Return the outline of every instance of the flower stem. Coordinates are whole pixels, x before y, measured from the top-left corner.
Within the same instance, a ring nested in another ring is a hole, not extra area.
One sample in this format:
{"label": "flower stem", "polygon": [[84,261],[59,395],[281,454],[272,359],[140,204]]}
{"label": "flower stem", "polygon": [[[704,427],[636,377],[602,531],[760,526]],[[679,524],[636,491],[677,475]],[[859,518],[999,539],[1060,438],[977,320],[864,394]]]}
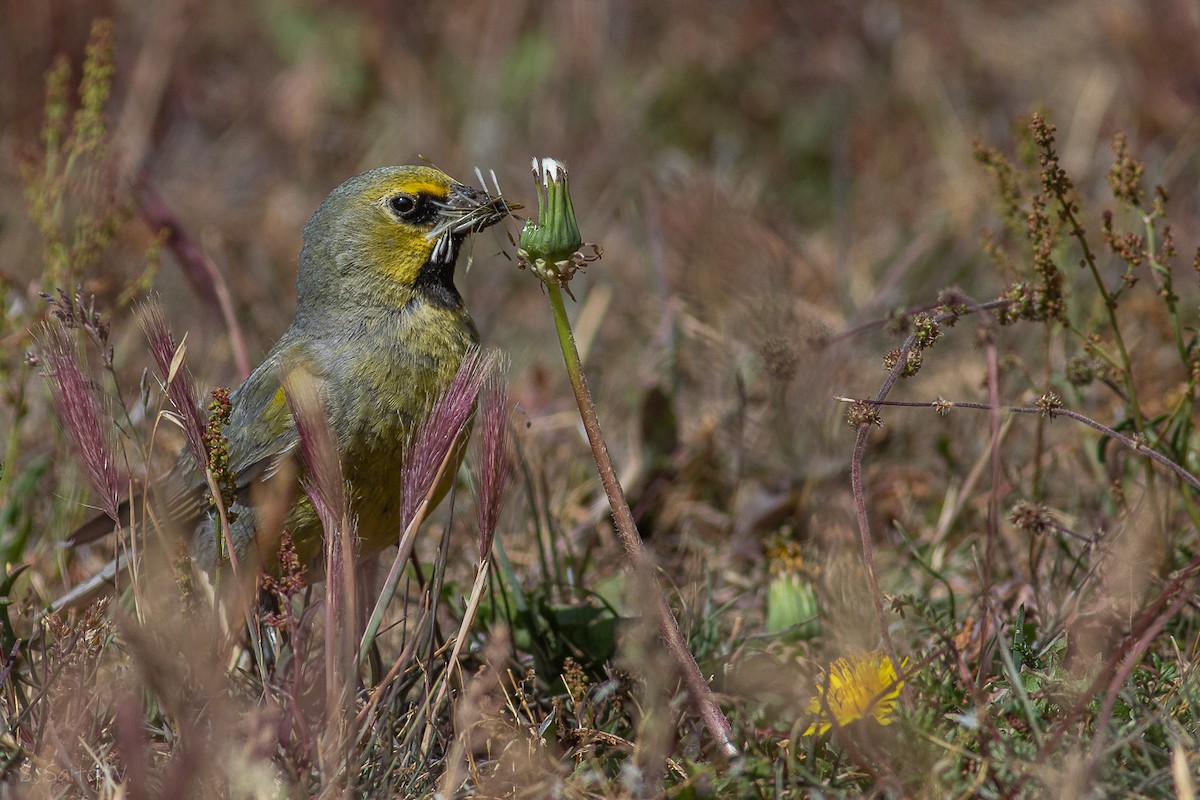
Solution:
{"label": "flower stem", "polygon": [[732,739],[731,726],[716,702],[712,692],[688,647],[677,621],[666,600],[662,587],[650,565],[639,533],[607,449],[567,315],[560,286],[553,282],[547,282],[546,287],[566,368],[602,483],[610,504],[618,535],[635,572],[643,576],[652,589],[651,600],[655,605],[661,636],[681,675],[698,713],[726,756],[731,759],[740,759],[740,754]]}

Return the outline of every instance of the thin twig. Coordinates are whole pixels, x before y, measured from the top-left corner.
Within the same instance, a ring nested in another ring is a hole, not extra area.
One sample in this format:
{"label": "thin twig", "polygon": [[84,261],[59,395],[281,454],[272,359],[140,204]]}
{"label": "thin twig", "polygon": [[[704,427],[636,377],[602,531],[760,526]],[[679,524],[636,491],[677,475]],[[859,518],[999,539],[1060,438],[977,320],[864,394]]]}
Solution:
{"label": "thin twig", "polygon": [[1098,765],[1106,735],[1106,731],[1112,715],[1120,688],[1127,680],[1134,669],[1166,625],[1180,612],[1190,599],[1189,593],[1181,591],[1166,609],[1155,617],[1152,623],[1136,638],[1130,637],[1132,645],[1128,647],[1128,653],[1110,680],[1100,712],[1096,718],[1094,729],[1096,734],[1091,747],[1090,759],[1093,765]]}
{"label": "thin twig", "polygon": [[993,337],[989,337],[986,347],[989,431],[990,435],[990,455],[991,483],[988,496],[987,519],[987,533],[983,563],[980,634],[980,658],[977,665],[976,682],[982,682],[985,663],[986,648],[992,612],[991,594],[995,547],[999,534],[999,496],[1001,476],[999,398],[999,375],[998,354]]}
{"label": "thin twig", "polygon": [[[899,663],[893,640],[890,635],[875,563],[862,476],[862,464],[872,423],[866,420],[858,426],[851,462],[851,480],[864,563],[885,650],[894,663]],[[874,400],[862,401],[871,406],[887,405],[884,401],[906,368],[908,355],[915,343],[915,334],[910,334],[898,352],[895,365],[889,373]],[[984,303],[966,302],[966,314],[989,310],[1007,305],[1007,301],[997,300]],[[958,311],[949,311],[935,316],[935,322],[941,323],[956,320],[963,315]]]}
{"label": "thin twig", "polygon": [[[1046,740],[1039,752],[1038,762],[1042,763],[1047,754],[1055,752],[1062,738],[1088,706],[1106,680],[1110,675],[1108,694],[1115,698],[1116,693],[1132,669],[1140,660],[1156,635],[1183,607],[1193,594],[1184,590],[1186,584],[1200,572],[1200,555],[1190,561],[1162,590],[1131,627],[1132,632],[1098,672],[1089,687],[1080,694],[1075,704],[1062,718],[1052,736]],[[1174,594],[1174,599],[1165,611],[1159,611]],[[1113,709],[1109,707],[1105,721],[1105,725]],[[1101,731],[1100,724],[1093,729]]]}
{"label": "thin twig", "polygon": [[[1200,493],[1200,479],[1173,460],[1139,442],[1080,413],[1059,407],[1049,410],[1035,406],[1004,406],[1000,409],[1011,414],[1041,415],[1053,418],[1064,417],[1088,426],[1106,435],[1132,451],[1144,455],[1170,471],[1190,487]],[[867,400],[838,396],[836,400],[849,403],[863,403],[873,406],[931,408],[943,412],[950,409],[989,410],[989,405],[984,403],[943,400],[912,402],[888,401],[879,399]]]}
{"label": "thin twig", "polygon": [[547,290],[564,359],[582,420],[605,492],[609,500],[618,534],[635,573],[643,576],[650,588],[661,635],[668,651],[675,662],[698,713],[728,759],[739,760],[741,754],[732,739],[732,729],[690,651],[658,580],[652,569],[623,490],[608,452],[568,319],[560,286],[548,281]]}
{"label": "thin twig", "polygon": [[[881,590],[876,573],[874,556],[862,477],[862,464],[871,425],[867,422],[859,425],[851,462],[851,482],[863,556],[864,567],[866,571],[881,635],[886,653],[893,663],[899,663],[893,641],[890,636],[887,618],[884,608]],[[906,353],[902,352],[899,362],[903,363]]]}

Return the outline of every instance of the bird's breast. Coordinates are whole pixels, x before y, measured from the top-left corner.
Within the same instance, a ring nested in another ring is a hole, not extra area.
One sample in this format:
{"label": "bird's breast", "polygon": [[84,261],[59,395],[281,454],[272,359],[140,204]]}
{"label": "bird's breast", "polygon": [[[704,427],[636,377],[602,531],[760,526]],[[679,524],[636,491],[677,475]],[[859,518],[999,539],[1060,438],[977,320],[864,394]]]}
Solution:
{"label": "bird's breast", "polygon": [[331,423],[339,443],[343,471],[351,490],[351,499],[365,550],[376,551],[397,538],[403,455],[415,430],[423,422],[432,403],[447,389],[468,351],[478,343],[478,332],[464,309],[453,310],[421,304],[396,318],[366,320],[357,335],[351,335],[332,356],[336,361],[327,372],[329,380],[325,388]]}

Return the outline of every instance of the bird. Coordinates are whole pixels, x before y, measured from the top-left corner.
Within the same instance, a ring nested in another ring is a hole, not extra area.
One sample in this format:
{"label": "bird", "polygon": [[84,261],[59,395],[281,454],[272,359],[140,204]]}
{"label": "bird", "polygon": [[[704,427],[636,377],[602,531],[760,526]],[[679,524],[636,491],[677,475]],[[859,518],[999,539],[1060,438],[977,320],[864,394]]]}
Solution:
{"label": "bird", "polygon": [[[228,419],[222,430],[234,479],[228,518],[235,563],[260,556],[256,488],[294,462],[300,439],[286,389],[288,376],[302,371],[317,386],[347,485],[350,510],[356,518],[361,557],[369,556],[397,541],[403,447],[422,420],[432,400],[448,387],[466,356],[479,344],[479,333],[455,284],[456,264],[465,240],[509,215],[510,208],[501,197],[456,181],[430,165],[373,168],[346,180],[329,194],[304,227],[296,281],[296,311],[291,324],[248,377],[229,393]],[[217,515],[211,505],[202,469],[185,447],[152,493],[168,520],[188,538],[187,551],[193,563],[209,574],[220,567],[222,557]],[[322,550],[322,527],[311,502],[302,491],[294,491],[295,503],[284,520],[302,564],[316,561]],[[83,605],[110,587],[122,566],[115,562],[53,603],[51,611]],[[67,539],[73,547],[97,539],[116,526],[103,516],[84,524]],[[119,523],[128,524],[129,502],[122,507]],[[291,474],[302,480],[303,466]]]}

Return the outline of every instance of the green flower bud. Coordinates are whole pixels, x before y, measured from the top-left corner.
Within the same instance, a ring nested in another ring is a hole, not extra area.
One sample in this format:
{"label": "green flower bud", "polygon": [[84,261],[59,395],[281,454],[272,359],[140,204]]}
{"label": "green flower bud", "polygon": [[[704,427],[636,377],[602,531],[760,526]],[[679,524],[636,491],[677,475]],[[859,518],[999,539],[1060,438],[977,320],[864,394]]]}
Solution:
{"label": "green flower bud", "polygon": [[531,163],[537,189],[538,214],[536,219],[527,221],[521,232],[518,244],[518,254],[520,266],[529,267],[543,282],[555,282],[564,287],[579,268],[600,256],[599,249],[594,246],[594,255],[586,256],[579,251],[583,244],[569,192],[568,175],[565,165],[553,158],[533,158]]}
{"label": "green flower bud", "polygon": [[795,573],[784,573],[771,578],[768,586],[766,620],[766,629],[768,633],[785,633],[798,639],[807,639],[816,635],[820,630],[818,601],[812,584],[802,576]]}

